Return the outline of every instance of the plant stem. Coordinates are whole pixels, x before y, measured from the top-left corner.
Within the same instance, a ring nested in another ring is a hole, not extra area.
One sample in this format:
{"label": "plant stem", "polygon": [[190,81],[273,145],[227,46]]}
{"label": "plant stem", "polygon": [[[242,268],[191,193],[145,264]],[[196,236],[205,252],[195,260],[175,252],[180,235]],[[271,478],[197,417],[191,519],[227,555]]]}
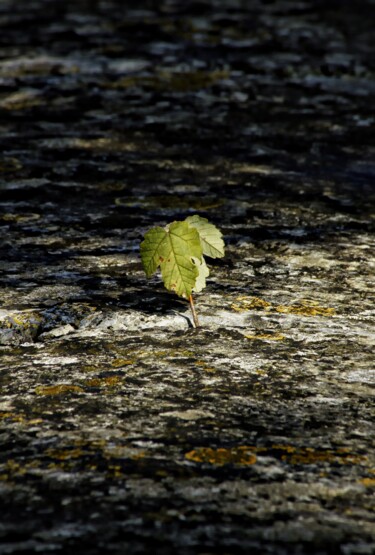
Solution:
{"label": "plant stem", "polygon": [[194,325],[195,328],[199,327],[199,323],[197,315],[194,304],[192,295],[189,296],[190,307],[192,312]]}

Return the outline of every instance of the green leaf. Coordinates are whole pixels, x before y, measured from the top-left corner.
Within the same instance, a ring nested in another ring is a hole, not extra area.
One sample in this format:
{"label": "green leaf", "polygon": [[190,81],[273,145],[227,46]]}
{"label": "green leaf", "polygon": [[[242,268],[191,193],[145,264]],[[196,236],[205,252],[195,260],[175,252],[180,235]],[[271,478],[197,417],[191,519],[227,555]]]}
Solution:
{"label": "green leaf", "polygon": [[193,257],[201,261],[202,255],[202,248],[198,231],[194,227],[190,227],[187,222],[173,222],[164,229],[159,227],[154,228],[145,234],[145,238],[141,245],[141,258],[147,277],[150,277],[159,266],[160,266],[165,287],[170,291],[174,291],[178,295],[187,298],[189,297],[195,285],[199,272],[197,265],[193,261]]}
{"label": "green leaf", "polygon": [[206,286],[206,280],[205,280],[209,275],[209,270],[203,257],[202,258],[201,260],[198,259],[194,257],[193,260],[194,263],[198,269],[198,274],[193,291],[195,292],[199,292],[203,290]]}
{"label": "green leaf", "polygon": [[185,221],[186,222],[197,230],[199,234],[202,246],[203,254],[213,258],[220,258],[224,256],[224,243],[221,232],[212,224],[208,222],[208,220],[197,215],[187,217]]}
{"label": "green leaf", "polygon": [[147,278],[150,278],[156,270],[160,264],[160,250],[161,246],[165,239],[166,232],[164,228],[159,227],[155,227],[147,232],[145,235],[144,240],[141,244],[140,249],[142,262]]}

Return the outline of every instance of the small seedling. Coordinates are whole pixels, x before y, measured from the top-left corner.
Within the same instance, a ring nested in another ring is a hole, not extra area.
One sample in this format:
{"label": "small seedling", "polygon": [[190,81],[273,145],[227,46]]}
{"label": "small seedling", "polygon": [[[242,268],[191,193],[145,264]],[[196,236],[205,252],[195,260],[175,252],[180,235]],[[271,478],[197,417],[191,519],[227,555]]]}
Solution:
{"label": "small seedling", "polygon": [[194,305],[192,293],[202,291],[206,284],[206,279],[209,273],[204,257],[219,258],[224,257],[224,244],[221,232],[206,219],[194,214],[183,221],[175,221],[169,224],[165,228],[155,227],[146,233],[140,247],[142,263],[147,277],[151,277],[160,266],[163,281],[167,290],[175,292],[179,296],[189,300],[195,327],[199,326],[198,320]]}

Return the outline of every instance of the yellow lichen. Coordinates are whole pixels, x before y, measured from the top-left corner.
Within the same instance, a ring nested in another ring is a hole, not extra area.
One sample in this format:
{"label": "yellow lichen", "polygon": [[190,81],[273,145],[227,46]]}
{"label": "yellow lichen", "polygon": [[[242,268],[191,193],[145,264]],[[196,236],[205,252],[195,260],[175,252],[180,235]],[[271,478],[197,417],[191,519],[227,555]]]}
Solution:
{"label": "yellow lichen", "polygon": [[123,471],[121,466],[117,464],[116,465],[112,464],[108,465],[108,477],[113,478],[121,478],[125,477],[125,475]]}
{"label": "yellow lichen", "polygon": [[317,449],[309,447],[296,447],[289,445],[273,445],[271,449],[274,451],[281,451],[281,460],[293,465],[319,464],[326,463],[344,465],[350,465],[363,464],[368,460],[366,456],[353,454],[348,449],[340,448],[335,450],[327,449]]}
{"label": "yellow lichen", "polygon": [[6,461],[5,466],[6,474],[15,476],[13,475],[21,476],[25,474],[26,470],[25,465],[21,465],[18,461],[15,461],[14,459],[10,459]]}
{"label": "yellow lichen", "polygon": [[0,412],[0,420],[9,420],[10,422],[19,423],[32,426],[33,425],[39,424],[43,422],[44,421],[40,418],[27,419],[24,415],[8,412]]}
{"label": "yellow lichen", "polygon": [[59,384],[51,386],[36,386],[35,393],[39,395],[48,395],[52,396],[57,395],[68,393],[82,393],[85,391],[80,386],[69,384]]}
{"label": "yellow lichen", "polygon": [[117,459],[130,459],[134,461],[140,461],[146,456],[146,452],[131,446],[118,445],[114,445],[103,439],[98,439],[91,440],[77,439],[70,445],[63,444],[58,447],[48,447],[40,456],[40,458],[34,458],[29,461],[10,459],[0,466],[0,480],[9,482],[15,478],[22,476],[32,469],[41,469],[45,472],[53,472],[60,471],[69,472],[84,471],[93,472],[98,470],[97,457],[101,457],[101,461],[105,460],[105,465],[103,469],[103,461],[100,466],[100,472],[105,471],[110,478],[124,478],[123,463]]}
{"label": "yellow lichen", "polygon": [[20,170],[23,166],[21,162],[18,159],[11,157],[7,158],[0,159],[0,173],[9,173]]}
{"label": "yellow lichen", "polygon": [[17,414],[9,412],[1,412],[0,415],[0,419],[3,420],[10,420],[13,422],[22,422],[25,420],[24,416]]}
{"label": "yellow lichen", "polygon": [[90,387],[107,387],[105,386],[112,387],[118,385],[122,380],[123,379],[119,376],[109,376],[105,377],[101,377],[90,379],[85,381],[85,385],[89,386]]}
{"label": "yellow lichen", "polygon": [[361,479],[360,478],[359,483],[360,483],[366,487],[373,488],[375,488],[375,478],[367,478],[369,477]]}
{"label": "yellow lichen", "polygon": [[119,358],[117,359],[116,359],[111,362],[111,366],[117,368],[128,365],[134,364],[134,360],[128,359]]}
{"label": "yellow lichen", "polygon": [[76,459],[81,457],[87,454],[87,452],[79,448],[65,449],[60,449],[50,448],[45,451],[45,455],[56,460],[60,460],[62,461],[72,459]]}
{"label": "yellow lichen", "polygon": [[237,303],[232,304],[231,307],[234,310],[238,312],[244,312],[255,309],[259,309],[270,310],[272,307],[271,303],[259,298],[250,296],[240,296],[236,298]]}
{"label": "yellow lichen", "polygon": [[335,309],[327,307],[322,307],[317,303],[310,301],[302,301],[298,304],[292,305],[279,305],[275,307],[275,310],[280,313],[293,314],[303,316],[331,316],[335,314]]}
{"label": "yellow lichen", "polygon": [[215,373],[217,369],[209,365],[206,361],[200,360],[196,360],[194,363],[195,365],[199,367],[206,372],[211,373]]}
{"label": "yellow lichen", "polygon": [[7,222],[26,223],[28,223],[40,219],[40,214],[34,213],[25,213],[19,214],[11,213],[7,213],[2,215],[0,219]]}
{"label": "yellow lichen", "polygon": [[[298,447],[286,444],[274,444],[269,447],[265,446],[249,446],[236,448],[236,452],[240,453],[244,450],[249,453],[260,454],[267,456],[273,456],[288,464],[296,465],[317,464],[326,464],[324,463],[343,465],[366,465],[368,458],[364,455],[355,454],[345,448],[331,449],[317,449],[310,447]],[[225,450],[215,450],[208,448],[202,448],[189,452],[186,456],[189,460],[193,460],[197,462],[210,462],[203,459],[210,458],[214,459],[219,457],[216,452],[223,451],[225,459]],[[369,486],[372,483],[368,482]]]}
{"label": "yellow lichen", "polygon": [[246,466],[254,464],[257,460],[252,447],[244,446],[238,446],[240,447],[226,448],[206,448],[204,447],[193,450],[185,454],[185,458],[190,461],[194,462],[211,464],[217,466],[222,466],[226,464],[232,464]]}
{"label": "yellow lichen", "polygon": [[97,372],[99,370],[98,366],[92,365],[85,365],[81,367],[81,370],[84,372]]}
{"label": "yellow lichen", "polygon": [[[289,453],[293,453],[296,451],[296,447],[289,445],[280,444],[282,445],[273,444],[271,448],[274,450],[277,450],[286,451]],[[264,447],[263,449],[265,449]]]}
{"label": "yellow lichen", "polygon": [[6,97],[0,101],[0,107],[7,110],[15,110],[15,111],[27,109],[42,105],[42,98],[37,94],[32,91],[18,91],[10,94]]}
{"label": "yellow lichen", "polygon": [[9,481],[16,477],[24,476],[29,470],[32,470],[40,467],[40,461],[34,460],[27,462],[23,462],[21,463],[13,459],[8,459],[2,467],[3,472],[0,476],[0,480]]}
{"label": "yellow lichen", "polygon": [[368,459],[364,456],[348,455],[341,455],[336,452],[328,450],[326,451],[314,451],[302,450],[290,456],[285,455],[280,458],[286,461],[290,464],[295,465],[315,464],[324,463],[333,463],[341,465],[353,465],[363,463]]}
{"label": "yellow lichen", "polygon": [[244,312],[252,310],[256,310],[275,311],[279,313],[292,314],[302,316],[331,316],[337,313],[334,308],[320,306],[317,302],[306,300],[302,300],[295,304],[289,305],[273,305],[269,302],[256,297],[246,296],[241,296],[236,298],[236,302],[231,305],[232,310],[239,312]]}
{"label": "yellow lichen", "polygon": [[274,333],[276,334],[266,334],[244,335],[245,338],[252,340],[262,340],[277,341],[281,341],[285,339],[285,335],[278,333]]}
{"label": "yellow lichen", "polygon": [[19,314],[12,317],[12,318],[16,324],[25,327],[25,328],[33,326],[36,324],[38,324],[42,321],[42,317],[39,314],[35,313],[29,313],[25,314]]}
{"label": "yellow lichen", "polygon": [[194,356],[194,355],[193,351],[188,350],[184,349],[173,349],[169,351],[166,351],[168,358],[181,358],[179,357],[185,358],[189,358]]}
{"label": "yellow lichen", "polygon": [[42,317],[37,313],[29,312],[24,313],[15,313],[8,316],[0,323],[0,327],[4,329],[21,328],[25,330],[35,330],[39,327]]}

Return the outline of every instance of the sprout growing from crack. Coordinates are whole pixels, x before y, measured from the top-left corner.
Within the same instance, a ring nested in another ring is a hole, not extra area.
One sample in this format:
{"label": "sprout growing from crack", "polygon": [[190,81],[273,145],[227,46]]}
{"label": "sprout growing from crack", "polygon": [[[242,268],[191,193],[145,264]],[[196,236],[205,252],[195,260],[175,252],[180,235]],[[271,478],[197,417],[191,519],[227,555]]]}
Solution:
{"label": "sprout growing from crack", "polygon": [[208,220],[197,215],[193,215],[182,221],[175,221],[169,224],[165,228],[159,227],[153,228],[146,233],[140,248],[142,262],[147,278],[151,277],[159,266],[164,284],[167,290],[175,292],[179,296],[189,300],[193,316],[194,327],[198,327],[199,323],[193,300],[193,292],[201,292],[206,285],[206,279],[210,273],[206,264],[204,256],[212,258],[220,258],[224,256],[224,243],[221,232],[212,224]]}

